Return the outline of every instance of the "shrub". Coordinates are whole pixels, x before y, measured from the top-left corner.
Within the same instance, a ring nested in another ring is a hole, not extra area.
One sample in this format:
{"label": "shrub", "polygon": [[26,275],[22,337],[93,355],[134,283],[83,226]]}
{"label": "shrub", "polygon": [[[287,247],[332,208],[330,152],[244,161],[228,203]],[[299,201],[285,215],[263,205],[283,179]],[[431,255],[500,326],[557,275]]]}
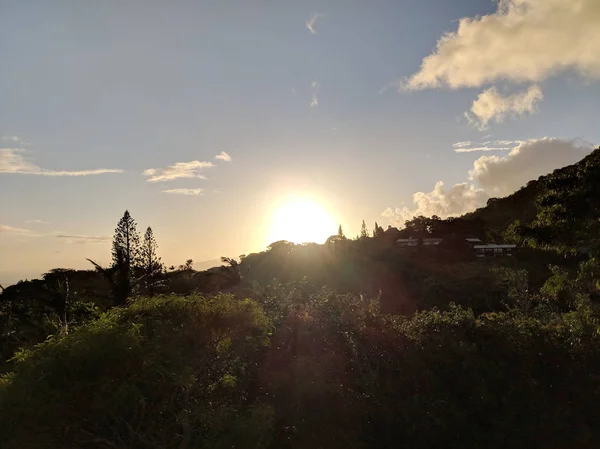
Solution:
{"label": "shrub", "polygon": [[120,448],[221,447],[225,437],[228,447],[257,447],[268,436],[271,413],[267,407],[256,404],[250,408],[246,406],[253,379],[251,375],[263,349],[268,345],[269,322],[255,302],[247,300],[237,301],[232,296],[220,295],[213,298],[168,296],[136,299],[129,307],[115,308],[90,325],[62,338],[54,338],[16,355],[14,372],[4,376],[0,391],[0,441],[2,447],[35,448],[67,447],[71,448],[116,447]]}

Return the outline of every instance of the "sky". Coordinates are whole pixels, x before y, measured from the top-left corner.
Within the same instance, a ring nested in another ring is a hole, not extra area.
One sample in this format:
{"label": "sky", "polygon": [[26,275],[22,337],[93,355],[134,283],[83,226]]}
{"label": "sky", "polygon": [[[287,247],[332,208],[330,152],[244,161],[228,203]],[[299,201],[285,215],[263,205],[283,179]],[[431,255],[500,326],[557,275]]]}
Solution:
{"label": "sky", "polygon": [[111,234],[126,208],[136,220],[141,233],[151,225],[167,266],[259,251],[276,238],[285,238],[287,227],[297,232],[311,226],[319,239],[335,233],[339,223],[350,237],[358,234],[361,223],[399,226],[414,215],[456,216],[484,205],[489,198],[508,195],[532,179],[581,159],[600,143],[600,0],[407,0],[207,1],[111,0],[84,2],[73,0],[0,0],[0,237],[0,285],[34,277],[54,267],[91,268],[86,258],[109,264]]}

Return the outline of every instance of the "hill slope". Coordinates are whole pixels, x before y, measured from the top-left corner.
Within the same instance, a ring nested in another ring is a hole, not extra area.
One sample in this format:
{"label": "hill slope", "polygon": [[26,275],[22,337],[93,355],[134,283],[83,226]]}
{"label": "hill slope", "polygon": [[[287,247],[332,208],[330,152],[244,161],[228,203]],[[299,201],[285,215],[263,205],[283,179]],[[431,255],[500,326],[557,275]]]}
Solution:
{"label": "hill slope", "polygon": [[556,170],[552,173],[532,181],[515,193],[505,198],[488,200],[488,205],[462,217],[468,220],[484,220],[487,229],[500,233],[504,233],[506,237],[536,247],[555,250],[564,254],[584,247],[594,252],[598,247],[597,231],[599,227],[600,205],[600,148],[592,152],[578,163]]}

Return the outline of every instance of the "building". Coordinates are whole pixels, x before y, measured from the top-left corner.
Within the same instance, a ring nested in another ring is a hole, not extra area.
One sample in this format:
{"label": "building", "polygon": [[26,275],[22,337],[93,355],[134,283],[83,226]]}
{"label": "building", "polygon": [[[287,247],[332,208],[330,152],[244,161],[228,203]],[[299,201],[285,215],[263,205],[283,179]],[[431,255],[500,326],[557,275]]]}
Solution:
{"label": "building", "polygon": [[424,238],[420,239],[411,237],[406,239],[397,239],[396,244],[398,248],[404,251],[420,251],[441,250],[452,253],[462,253],[464,252],[473,254],[478,258],[508,256],[512,256],[516,250],[517,246],[513,244],[485,244],[480,238],[465,238],[462,244],[457,245],[457,241],[450,239],[446,242],[443,238]]}
{"label": "building", "polygon": [[415,239],[411,238],[405,239],[400,239],[396,240],[396,243],[398,247],[403,248],[414,248],[419,246],[419,239]]}
{"label": "building", "polygon": [[465,238],[466,241],[468,245],[472,248],[476,245],[482,245],[484,244],[482,240],[478,238]]}
{"label": "building", "polygon": [[473,248],[475,252],[476,257],[481,258],[491,257],[508,256],[512,256],[515,251],[516,251],[517,245],[513,244],[484,244],[482,245],[474,245]]}
{"label": "building", "polygon": [[440,247],[441,243],[443,242],[443,238],[425,238],[423,239],[422,240],[422,246],[429,248],[436,248]]}

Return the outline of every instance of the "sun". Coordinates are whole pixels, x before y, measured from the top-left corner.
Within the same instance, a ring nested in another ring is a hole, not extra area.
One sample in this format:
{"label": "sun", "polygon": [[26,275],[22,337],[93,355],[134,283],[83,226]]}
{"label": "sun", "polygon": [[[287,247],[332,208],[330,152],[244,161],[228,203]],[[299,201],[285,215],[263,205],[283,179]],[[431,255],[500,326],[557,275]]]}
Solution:
{"label": "sun", "polygon": [[309,242],[324,243],[329,236],[336,233],[337,226],[329,213],[317,202],[307,198],[299,198],[289,197],[275,208],[271,222],[271,228],[269,234],[269,243],[280,240],[287,240],[296,244]]}

